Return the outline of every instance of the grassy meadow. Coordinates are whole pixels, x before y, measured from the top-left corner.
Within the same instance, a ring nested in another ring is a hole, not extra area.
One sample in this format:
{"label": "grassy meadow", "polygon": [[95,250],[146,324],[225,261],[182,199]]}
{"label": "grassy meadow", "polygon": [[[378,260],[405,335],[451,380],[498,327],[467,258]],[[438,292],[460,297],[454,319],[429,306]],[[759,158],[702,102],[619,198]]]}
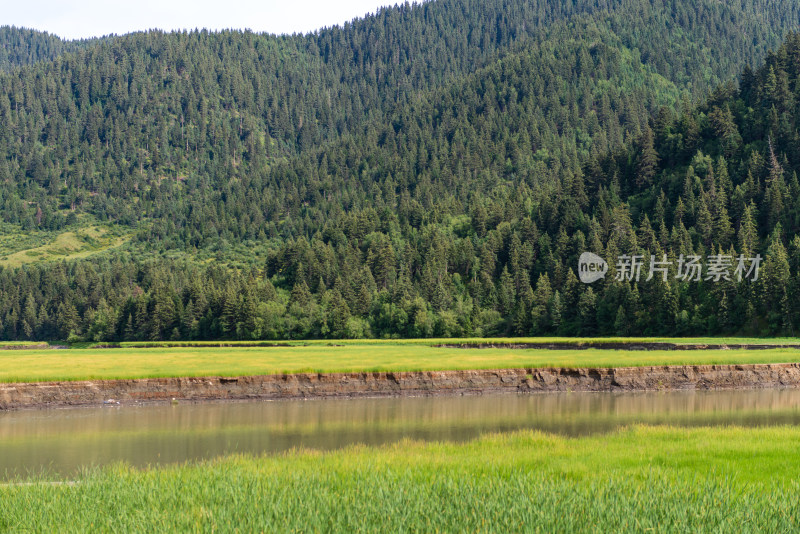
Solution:
{"label": "grassy meadow", "polygon": [[[0,485],[0,531],[48,531],[391,532],[665,532],[792,532],[800,522],[800,426],[749,427],[711,426],[688,428],[638,425],[578,438],[525,430],[486,435],[466,443],[405,441],[383,446],[352,446],[332,451],[299,450],[263,456],[233,455],[212,460],[140,469],[124,464],[86,469],[69,481],[50,474],[16,479]],[[319,341],[268,343],[275,346],[250,346],[245,342],[223,342],[221,347],[200,343],[125,343],[113,348],[0,350],[0,382],[219,375],[226,376],[298,372],[385,371],[500,368],[507,367],[605,367],[659,365],[800,362],[800,347],[751,350],[569,350],[436,347],[442,343],[672,342],[719,344],[796,344],[798,339],[548,339],[388,340]],[[656,414],[627,421],[662,423]]]}
{"label": "grassy meadow", "polygon": [[[369,340],[365,341],[309,342],[271,346],[250,347],[232,342],[223,347],[148,345],[125,344],[120,348],[94,348],[10,350],[0,352],[0,382],[21,382],[204,376],[233,376],[311,372],[400,371],[563,367],[611,367],[700,364],[786,363],[800,361],[800,347],[754,350],[605,350],[601,349],[571,350],[489,348],[480,349],[435,347],[439,343],[478,342],[482,340],[432,340],[386,341]],[[492,340],[495,344],[513,340]]]}
{"label": "grassy meadow", "polygon": [[793,427],[758,428],[710,427],[695,429],[635,426],[597,437],[567,438],[530,431],[488,435],[464,444],[405,441],[381,447],[355,446],[333,452],[297,451],[271,456],[230,456],[211,461],[140,470],[123,465],[85,471],[74,481],[51,483],[45,478],[13,482],[0,487],[0,530],[68,531],[373,532],[432,531],[455,532],[617,532],[670,531],[703,532],[794,532],[800,519],[799,482],[800,472],[800,429]]}
{"label": "grassy meadow", "polygon": [[118,228],[87,223],[62,232],[22,232],[13,225],[0,224],[0,267],[17,267],[28,264],[62,260],[72,260],[86,257],[118,247],[126,242],[130,237]]}

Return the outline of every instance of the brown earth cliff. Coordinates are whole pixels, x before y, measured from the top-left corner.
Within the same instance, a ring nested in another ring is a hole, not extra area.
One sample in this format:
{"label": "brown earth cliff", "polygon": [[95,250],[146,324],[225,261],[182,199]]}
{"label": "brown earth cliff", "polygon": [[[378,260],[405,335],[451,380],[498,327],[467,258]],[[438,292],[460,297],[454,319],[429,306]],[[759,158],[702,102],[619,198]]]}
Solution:
{"label": "brown earth cliff", "polygon": [[178,401],[299,399],[345,397],[416,396],[452,394],[519,393],[578,391],[632,391],[800,387],[800,363],[780,364],[720,365],[697,365],[580,369],[559,368],[399,372],[309,373],[261,376],[164,378],[0,384],[0,410],[56,406],[97,405],[110,402],[125,404]]}

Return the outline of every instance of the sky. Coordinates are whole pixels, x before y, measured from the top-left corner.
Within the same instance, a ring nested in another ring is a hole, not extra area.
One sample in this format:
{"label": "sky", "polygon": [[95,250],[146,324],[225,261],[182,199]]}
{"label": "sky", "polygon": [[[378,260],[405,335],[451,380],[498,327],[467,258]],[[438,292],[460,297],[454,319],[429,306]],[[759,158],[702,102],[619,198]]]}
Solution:
{"label": "sky", "polygon": [[283,0],[48,0],[0,0],[0,25],[11,25],[45,31],[67,39],[87,38],[157,28],[168,30],[204,28],[213,29],[250,29],[257,32],[282,33],[303,33],[362,17],[367,13],[373,13],[381,6],[395,4],[398,0]]}

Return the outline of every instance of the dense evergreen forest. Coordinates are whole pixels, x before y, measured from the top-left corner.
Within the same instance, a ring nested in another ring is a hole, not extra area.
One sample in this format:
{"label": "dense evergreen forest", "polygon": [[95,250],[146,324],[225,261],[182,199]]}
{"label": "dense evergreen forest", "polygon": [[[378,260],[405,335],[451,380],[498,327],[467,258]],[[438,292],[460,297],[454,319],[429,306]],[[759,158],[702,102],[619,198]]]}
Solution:
{"label": "dense evergreen forest", "polygon": [[[384,9],[372,16],[306,35],[274,36],[243,32],[147,32],[72,43],[24,28],[0,28],[0,229],[4,235],[41,239],[93,224],[127,236],[125,244],[82,258],[0,267],[0,336],[6,339],[135,340],[236,338],[247,339],[389,336],[795,334],[800,327],[800,49],[800,0],[439,0]],[[676,277],[680,256],[757,256],[764,257],[758,280],[686,280]],[[673,262],[666,279],[617,280],[615,262],[620,254],[643,255],[645,275],[652,256]],[[596,252],[612,265],[607,277],[590,285],[577,280],[578,257],[585,251]]]}
{"label": "dense evergreen forest", "polygon": [[62,40],[56,36],[47,33],[21,28],[2,26],[0,30],[0,71],[9,71],[21,66],[28,65],[47,60],[54,60],[65,52],[78,49],[81,45],[90,41],[71,42]]}

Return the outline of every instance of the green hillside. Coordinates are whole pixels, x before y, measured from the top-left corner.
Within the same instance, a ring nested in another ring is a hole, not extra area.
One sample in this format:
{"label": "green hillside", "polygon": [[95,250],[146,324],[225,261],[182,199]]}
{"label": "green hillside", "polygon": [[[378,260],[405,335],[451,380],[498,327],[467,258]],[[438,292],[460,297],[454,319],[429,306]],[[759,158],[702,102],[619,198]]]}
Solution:
{"label": "green hillside", "polygon": [[62,54],[77,49],[84,42],[73,42],[65,41],[54,35],[29,29],[6,26],[0,26],[0,72],[13,70],[19,67],[29,65],[43,61],[52,61]]}
{"label": "green hillside", "polygon": [[[46,34],[8,28],[0,30],[0,125],[0,330],[2,338],[110,340],[399,336],[792,334],[800,316],[791,279],[800,267],[795,166],[795,36],[778,53],[766,54],[800,24],[800,2],[764,0],[730,2],[617,0],[603,1],[440,0],[384,9],[374,16],[302,36],[276,36],[239,32],[140,33],[67,44]],[[576,279],[577,257],[589,249],[613,260],[617,253],[707,255],[734,247],[730,255],[762,253],[767,258],[759,283],[675,282],[615,282],[612,277],[587,287]],[[744,71],[740,92],[734,81],[747,65],[758,65],[766,58],[765,68]]]}

